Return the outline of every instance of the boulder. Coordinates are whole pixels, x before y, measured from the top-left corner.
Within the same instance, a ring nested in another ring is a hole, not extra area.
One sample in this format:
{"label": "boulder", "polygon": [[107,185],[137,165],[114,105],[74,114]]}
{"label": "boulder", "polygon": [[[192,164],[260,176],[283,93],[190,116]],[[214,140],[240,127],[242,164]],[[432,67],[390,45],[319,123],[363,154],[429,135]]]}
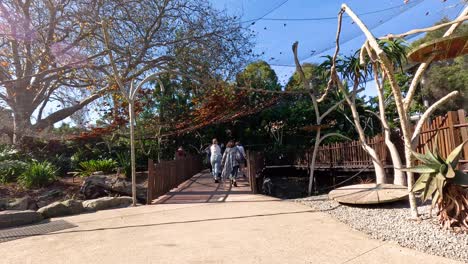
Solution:
{"label": "boulder", "polygon": [[132,198],[127,196],[122,196],[124,197],[104,197],[96,199],[83,201],[83,207],[88,211],[95,211],[113,208],[117,208],[126,207],[132,204]]}
{"label": "boulder", "polygon": [[[93,199],[106,196],[113,195],[118,195],[131,196],[132,194],[131,181],[124,178],[119,177],[116,175],[94,175],[85,179],[81,187],[80,191],[86,199]],[[145,183],[137,184],[137,197],[138,201],[142,203],[146,203],[147,189]]]}
{"label": "boulder", "polygon": [[70,199],[65,201],[60,202],[60,201],[52,203],[46,206],[40,208],[37,212],[39,212],[44,218],[48,218],[65,216],[74,214],[78,214],[84,211],[84,209],[81,201],[73,200],[74,199]]}
{"label": "boulder", "polygon": [[30,224],[38,222],[44,219],[43,218],[38,212],[37,212],[30,210],[8,210],[0,212],[0,228],[4,228],[13,227],[17,226]]}
{"label": "boulder", "polygon": [[38,200],[45,200],[59,197],[63,195],[63,191],[58,189],[52,189],[48,191],[43,193],[42,195],[38,197]]}
{"label": "boulder", "polygon": [[0,199],[0,210],[21,210],[36,209],[34,201],[28,196],[25,196],[21,198],[10,198]]}

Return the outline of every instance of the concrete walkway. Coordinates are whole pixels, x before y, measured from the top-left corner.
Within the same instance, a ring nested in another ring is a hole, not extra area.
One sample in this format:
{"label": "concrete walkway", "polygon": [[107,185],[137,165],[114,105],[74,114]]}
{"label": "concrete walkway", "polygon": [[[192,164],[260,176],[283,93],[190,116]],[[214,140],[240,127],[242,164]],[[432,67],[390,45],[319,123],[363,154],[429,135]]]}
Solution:
{"label": "concrete walkway", "polygon": [[61,218],[79,227],[40,236],[29,237],[0,244],[0,263],[129,263],[304,263],[445,263],[458,263],[448,259],[432,256],[385,242],[370,239],[364,234],[353,230],[324,213],[317,212],[308,207],[288,201],[282,201],[265,196],[248,194],[246,182],[240,187],[231,189],[227,186],[214,184],[206,173],[183,184],[178,191],[174,191],[157,201],[160,204],[104,211]]}

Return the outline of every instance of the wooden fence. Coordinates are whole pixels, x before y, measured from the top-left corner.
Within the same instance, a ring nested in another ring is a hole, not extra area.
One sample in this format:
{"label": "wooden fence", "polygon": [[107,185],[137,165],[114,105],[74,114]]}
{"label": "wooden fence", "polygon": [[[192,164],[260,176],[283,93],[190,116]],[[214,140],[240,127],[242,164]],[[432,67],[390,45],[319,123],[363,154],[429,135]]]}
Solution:
{"label": "wooden fence", "polygon": [[[446,115],[436,117],[423,126],[416,151],[425,154],[426,145],[432,151],[436,143],[439,151],[443,157],[446,157],[453,149],[464,141],[468,139],[468,124],[466,121],[466,114],[464,110],[449,111]],[[372,165],[371,157],[363,149],[358,141],[349,141],[329,144],[320,146],[316,161],[316,169],[335,168],[346,168],[350,169],[367,167]],[[385,144],[383,135],[379,135],[367,139],[367,143],[376,150],[384,165],[388,167],[392,165],[387,148]],[[404,162],[404,146],[401,137],[393,140],[399,151],[403,162]],[[464,166],[463,164],[468,164],[468,143],[464,148],[460,162]],[[312,149],[307,155],[306,162],[310,162]]]}
{"label": "wooden fence", "polygon": [[265,160],[262,152],[248,151],[247,154],[247,163],[248,175],[249,183],[251,187],[253,193],[256,194],[260,192],[259,186],[258,181],[259,183],[258,177],[265,165]]}
{"label": "wooden fence", "polygon": [[[457,111],[451,111],[443,116],[438,116],[431,121],[424,124],[421,134],[420,134],[418,146],[416,150],[420,153],[426,153],[426,147],[433,150],[436,144],[442,157],[447,157],[454,148],[462,143],[463,141],[468,140],[468,124],[466,121],[466,114],[464,110],[459,110]],[[463,163],[468,163],[468,145],[465,145],[460,162]]]}
{"label": "wooden fence", "polygon": [[[370,156],[361,146],[360,141],[349,141],[345,142],[338,142],[320,146],[317,154],[316,163],[316,168],[361,168],[372,165],[372,160]],[[367,138],[367,144],[375,150],[381,159],[382,163],[386,164],[388,154],[383,135],[378,135],[371,138]]]}
{"label": "wooden fence", "polygon": [[147,203],[151,204],[152,200],[168,192],[190,178],[194,175],[202,170],[202,161],[200,156],[189,156],[185,158],[177,160],[165,161],[155,164],[152,159],[148,160],[148,180],[147,199]]}

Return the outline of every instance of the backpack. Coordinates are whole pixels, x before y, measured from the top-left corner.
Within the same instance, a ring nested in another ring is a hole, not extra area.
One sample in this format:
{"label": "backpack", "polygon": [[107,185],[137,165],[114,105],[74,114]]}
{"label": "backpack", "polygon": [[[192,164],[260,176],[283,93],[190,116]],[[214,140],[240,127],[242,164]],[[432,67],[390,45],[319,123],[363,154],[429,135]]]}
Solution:
{"label": "backpack", "polygon": [[244,162],[245,160],[245,158],[241,152],[237,147],[235,147],[236,149],[235,157],[237,162],[240,164]]}

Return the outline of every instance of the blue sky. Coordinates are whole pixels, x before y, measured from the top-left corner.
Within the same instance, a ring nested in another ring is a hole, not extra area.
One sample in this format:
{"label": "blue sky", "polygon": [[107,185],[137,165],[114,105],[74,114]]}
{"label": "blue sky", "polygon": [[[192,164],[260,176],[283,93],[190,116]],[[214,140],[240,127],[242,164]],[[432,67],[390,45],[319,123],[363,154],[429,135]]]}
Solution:
{"label": "blue sky", "polygon": [[[333,53],[337,21],[336,17],[342,3],[345,2],[356,14],[362,14],[360,17],[376,36],[380,36],[390,33],[401,33],[416,28],[429,27],[444,17],[452,18],[456,17],[465,4],[463,0],[411,0],[406,4],[401,0],[357,0],[341,1],[329,0],[325,1],[313,0],[212,0],[213,5],[220,9],[225,9],[229,14],[240,16],[244,26],[256,34],[255,51],[260,54],[262,59],[270,63],[276,72],[281,82],[285,83],[294,71],[294,65],[291,47],[294,41],[299,41],[299,58],[304,62],[318,62],[322,60],[321,56]],[[341,37],[342,41],[341,50],[343,54],[350,54],[360,47],[365,39],[357,26],[351,23],[350,17],[344,17]],[[364,93],[368,95],[375,95],[375,88],[370,84]],[[421,36],[416,36],[413,40]]]}
{"label": "blue sky", "polygon": [[[262,56],[260,58],[270,63],[284,85],[295,70],[291,47],[295,41],[299,41],[299,57],[302,62],[314,62],[318,63],[322,60],[321,56],[333,54],[337,21],[336,17],[342,3],[345,2],[355,13],[360,14],[361,18],[376,36],[380,36],[390,33],[401,33],[412,29],[431,26],[445,16],[454,19],[465,5],[464,0],[409,0],[409,4],[404,4],[404,0],[350,0],[346,1],[324,0],[210,0],[216,8],[225,10],[229,14],[240,17],[244,27],[254,32],[256,45],[254,51]],[[360,47],[364,40],[361,31],[351,21],[348,17],[344,17],[341,38],[341,46],[342,54],[350,54]],[[368,83],[362,95],[376,96],[375,88],[372,83]],[[90,108],[90,116],[93,121],[98,114]],[[48,105],[46,112],[53,107]],[[67,118],[64,122],[71,122]],[[59,126],[62,122],[55,124]]]}

